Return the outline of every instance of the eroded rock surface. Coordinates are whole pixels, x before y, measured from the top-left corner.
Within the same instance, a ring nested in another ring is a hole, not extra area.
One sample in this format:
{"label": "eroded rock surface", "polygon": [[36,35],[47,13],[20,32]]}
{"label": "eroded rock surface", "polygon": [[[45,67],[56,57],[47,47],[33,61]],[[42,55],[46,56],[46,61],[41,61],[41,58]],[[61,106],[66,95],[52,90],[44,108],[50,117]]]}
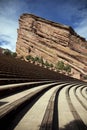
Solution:
{"label": "eroded rock surface", "polygon": [[17,44],[16,50],[19,56],[24,56],[29,55],[43,57],[43,59],[48,61],[51,63],[56,64],[58,60],[62,60],[66,63],[70,64],[72,67],[74,69],[83,74],[86,74],[87,76],[87,41],[76,33],[71,27],[67,26],[57,23],[52,22],[36,16],[29,14],[22,14],[24,15],[20,16],[19,23],[18,35]]}

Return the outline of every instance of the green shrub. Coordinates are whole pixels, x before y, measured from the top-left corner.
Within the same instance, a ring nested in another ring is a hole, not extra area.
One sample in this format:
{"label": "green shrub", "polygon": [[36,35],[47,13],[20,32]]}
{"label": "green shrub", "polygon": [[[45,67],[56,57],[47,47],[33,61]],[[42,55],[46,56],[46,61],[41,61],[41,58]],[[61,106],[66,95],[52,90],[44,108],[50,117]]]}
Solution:
{"label": "green shrub", "polygon": [[42,67],[44,65],[44,61],[42,57],[40,58],[39,59],[39,63],[41,63]]}
{"label": "green shrub", "polygon": [[67,63],[64,67],[64,70],[68,73],[72,72],[71,71],[71,66],[68,64]]}
{"label": "green shrub", "polygon": [[52,63],[51,62],[50,66],[52,69],[54,67]]}
{"label": "green shrub", "polygon": [[32,56],[31,55],[27,55],[26,58],[28,61],[32,60]]}
{"label": "green shrub", "polygon": [[56,69],[59,70],[64,70],[64,62],[62,61],[58,61],[58,63],[56,65]]}
{"label": "green shrub", "polygon": [[39,57],[36,56],[34,59],[36,62],[39,62]]}
{"label": "green shrub", "polygon": [[36,61],[34,57],[31,57],[31,60],[34,64],[35,62]]}
{"label": "green shrub", "polygon": [[3,52],[4,55],[15,57],[17,56],[17,53],[15,52],[13,52],[8,49],[4,49]]}
{"label": "green shrub", "polygon": [[84,75],[83,77],[86,81],[87,79],[87,75]]}
{"label": "green shrub", "polygon": [[3,52],[4,55],[11,56],[11,52],[12,53],[9,49],[5,49]]}
{"label": "green shrub", "polygon": [[44,64],[48,69],[50,66],[50,65],[47,60]]}
{"label": "green shrub", "polygon": [[13,57],[17,57],[17,53],[16,52],[12,52],[11,54]]}

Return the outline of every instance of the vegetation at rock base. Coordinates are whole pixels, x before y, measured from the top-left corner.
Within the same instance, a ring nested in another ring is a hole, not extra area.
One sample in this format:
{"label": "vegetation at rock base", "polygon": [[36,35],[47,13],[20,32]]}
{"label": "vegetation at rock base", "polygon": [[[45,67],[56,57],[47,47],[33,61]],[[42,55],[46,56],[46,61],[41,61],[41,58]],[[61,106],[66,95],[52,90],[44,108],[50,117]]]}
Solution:
{"label": "vegetation at rock base", "polygon": [[25,60],[31,61],[32,60],[32,56],[31,55],[27,55],[25,58],[27,59]]}
{"label": "vegetation at rock base", "polygon": [[44,65],[44,61],[42,57],[40,59],[38,56],[38,61],[36,62],[38,62],[43,66]]}
{"label": "vegetation at rock base", "polygon": [[71,71],[71,66],[68,64],[67,63],[64,67],[64,70],[68,73],[72,72]]}
{"label": "vegetation at rock base", "polygon": [[26,56],[26,59],[30,62],[36,63],[40,65],[49,69],[55,69],[59,72],[64,72],[68,74],[71,72],[71,66],[68,64],[64,64],[64,62],[62,61],[58,61],[56,65],[55,64],[55,68],[53,64],[48,62],[46,59],[46,61],[42,58],[44,57],[37,57],[39,56],[33,57],[31,55],[27,55],[29,56]]}
{"label": "vegetation at rock base", "polygon": [[44,64],[43,58],[41,57],[40,59],[38,56],[34,57],[30,56],[32,55],[28,55],[24,58],[26,58],[26,60],[34,62],[32,63],[37,63],[35,62],[39,63]]}
{"label": "vegetation at rock base", "polygon": [[[68,64],[64,64],[64,62],[62,61],[58,61],[55,66],[51,63],[50,63],[46,60],[43,59],[43,57],[37,57],[39,56],[34,57],[30,55],[28,55],[26,57],[25,56],[26,60],[35,64],[36,62],[39,66],[40,65],[49,69],[55,69],[59,72],[66,72],[68,75],[71,71],[71,66]],[[4,49],[3,52],[4,55],[13,57],[17,57],[17,53],[15,52],[13,52],[8,49]],[[24,59],[24,57],[22,55],[20,59]],[[87,79],[87,76],[85,76],[84,79]]]}
{"label": "vegetation at rock base", "polygon": [[61,70],[61,71],[64,70],[64,62],[62,61],[58,61],[55,67],[58,71]]}
{"label": "vegetation at rock base", "polygon": [[36,62],[39,62],[39,57],[35,56],[37,57],[34,58]]}
{"label": "vegetation at rock base", "polygon": [[51,62],[50,66],[52,69],[54,67],[52,63]]}
{"label": "vegetation at rock base", "polygon": [[57,70],[58,71],[64,71],[68,73],[68,75],[71,71],[71,66],[68,64],[64,64],[64,62],[62,61],[58,61],[55,67]]}
{"label": "vegetation at rock base", "polygon": [[16,57],[17,57],[17,53],[16,52],[12,52],[11,55],[11,56]]}
{"label": "vegetation at rock base", "polygon": [[46,66],[46,68],[53,68],[53,64],[48,62],[49,61],[44,61],[43,57],[37,57],[39,56],[33,57],[30,55],[29,55],[25,57],[26,59],[27,60],[31,62],[32,61],[34,63],[36,63],[42,66]]}
{"label": "vegetation at rock base", "polygon": [[50,66],[50,65],[47,60],[44,64],[48,69]]}
{"label": "vegetation at rock base", "polygon": [[83,76],[84,80],[87,80],[87,75],[85,75]]}
{"label": "vegetation at rock base", "polygon": [[6,50],[2,50],[4,51],[2,52],[4,55],[11,56],[11,51],[8,49],[4,49]]}
{"label": "vegetation at rock base", "polygon": [[15,52],[13,52],[8,49],[4,49],[2,53],[3,54],[7,56],[17,57],[17,53]]}

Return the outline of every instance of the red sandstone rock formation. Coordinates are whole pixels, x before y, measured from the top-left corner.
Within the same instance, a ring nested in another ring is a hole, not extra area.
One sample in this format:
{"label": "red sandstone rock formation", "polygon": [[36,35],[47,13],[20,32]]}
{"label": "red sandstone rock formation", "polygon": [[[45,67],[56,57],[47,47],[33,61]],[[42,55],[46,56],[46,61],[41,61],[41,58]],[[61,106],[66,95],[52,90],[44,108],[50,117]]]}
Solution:
{"label": "red sandstone rock formation", "polygon": [[29,14],[22,14],[24,15],[20,16],[19,23],[18,36],[16,50],[19,56],[24,56],[29,55],[43,57],[43,59],[48,61],[51,63],[56,64],[58,60],[62,60],[66,63],[70,64],[74,69],[83,74],[86,74],[87,76],[87,41],[83,38],[78,35],[71,27],[67,26],[57,23],[52,22],[36,16]]}

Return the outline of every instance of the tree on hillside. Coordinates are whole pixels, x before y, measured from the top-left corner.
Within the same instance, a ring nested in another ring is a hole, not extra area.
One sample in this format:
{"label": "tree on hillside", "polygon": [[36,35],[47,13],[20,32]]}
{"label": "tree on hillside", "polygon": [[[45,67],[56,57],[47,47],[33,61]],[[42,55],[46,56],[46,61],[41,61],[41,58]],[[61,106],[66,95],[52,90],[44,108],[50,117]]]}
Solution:
{"label": "tree on hillside", "polygon": [[44,65],[44,61],[42,56],[39,60],[39,64],[40,62],[42,66]]}
{"label": "tree on hillside", "polygon": [[5,49],[4,51],[3,49],[3,54],[9,56],[11,56],[11,52],[12,53],[9,49]]}
{"label": "tree on hillside", "polygon": [[17,53],[16,52],[12,52],[11,54],[13,57],[17,57]]}
{"label": "tree on hillside", "polygon": [[52,69],[54,67],[52,63],[51,62],[50,66]]}
{"label": "tree on hillside", "polygon": [[39,57],[36,56],[34,59],[37,63],[39,61]]}
{"label": "tree on hillside", "polygon": [[64,62],[62,61],[58,61],[56,65],[56,69],[58,70],[62,70],[60,71],[64,70]]}
{"label": "tree on hillside", "polygon": [[26,58],[28,61],[31,61],[32,57],[31,55],[27,55]]}
{"label": "tree on hillside", "polygon": [[50,65],[47,60],[44,64],[48,69],[50,66]]}
{"label": "tree on hillside", "polygon": [[13,52],[8,49],[4,49],[3,52],[4,55],[15,57],[17,56],[17,53],[15,52]]}
{"label": "tree on hillside", "polygon": [[67,63],[64,67],[64,70],[69,74],[71,71],[71,66],[68,64]]}
{"label": "tree on hillside", "polygon": [[87,80],[87,75],[85,75],[84,74],[83,79]]}

